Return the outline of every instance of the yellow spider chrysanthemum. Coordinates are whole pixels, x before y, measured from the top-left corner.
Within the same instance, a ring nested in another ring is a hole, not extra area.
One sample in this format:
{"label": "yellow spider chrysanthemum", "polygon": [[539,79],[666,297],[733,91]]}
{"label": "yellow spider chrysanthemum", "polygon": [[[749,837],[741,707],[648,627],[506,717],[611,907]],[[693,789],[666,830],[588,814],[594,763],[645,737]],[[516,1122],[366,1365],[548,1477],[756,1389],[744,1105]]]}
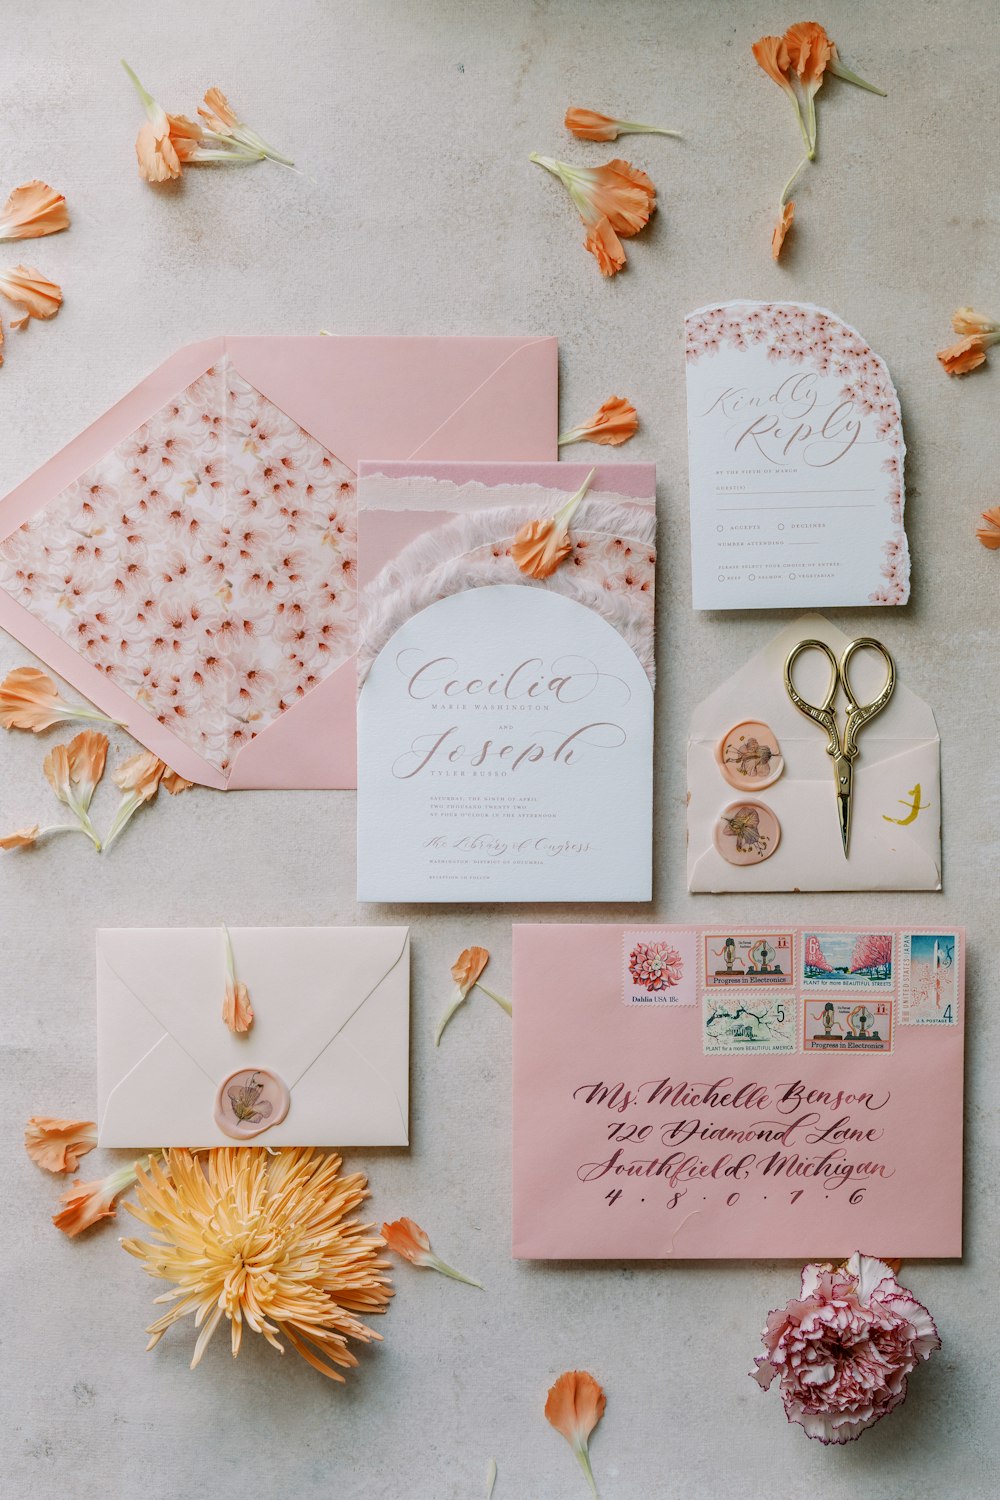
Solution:
{"label": "yellow spider chrysanthemum", "polygon": [[380,1254],[385,1242],[369,1226],[347,1218],[367,1196],[367,1180],[362,1173],[340,1176],[341,1158],[305,1148],[213,1148],[203,1161],[185,1149],[172,1149],[137,1173],[137,1203],[126,1206],[152,1233],[152,1241],[122,1240],[123,1248],[142,1261],[148,1275],[175,1283],[175,1288],[154,1300],[176,1304],[148,1328],[151,1349],[171,1324],[193,1312],[199,1332],[191,1368],[195,1368],[223,1316],[230,1321],[233,1356],[239,1353],[244,1324],[284,1353],[279,1334],[324,1376],[343,1381],[339,1370],[359,1363],[347,1344],[350,1338],[365,1342],[381,1338],[357,1316],[384,1312],[393,1293]]}

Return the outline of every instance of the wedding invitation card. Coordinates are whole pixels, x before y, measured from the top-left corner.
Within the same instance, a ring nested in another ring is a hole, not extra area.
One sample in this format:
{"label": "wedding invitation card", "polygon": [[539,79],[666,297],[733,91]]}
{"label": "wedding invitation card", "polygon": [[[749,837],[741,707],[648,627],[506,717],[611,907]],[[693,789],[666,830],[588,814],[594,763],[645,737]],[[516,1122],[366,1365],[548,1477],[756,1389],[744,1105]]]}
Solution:
{"label": "wedding invitation card", "polygon": [[685,319],[693,592],[695,609],[719,609],[899,605],[909,600],[910,554],[903,525],[905,452],[898,400],[886,365],[860,335],[833,314],[807,304],[735,301],[700,308]]}
{"label": "wedding invitation card", "polygon": [[964,933],[951,927],[809,926],[778,922],[763,926],[523,925],[514,927],[514,1256],[524,1258],[843,1259],[860,1247],[873,1254],[908,1258],[961,1256],[964,979]]}
{"label": "wedding invitation card", "polygon": [[644,901],[651,899],[652,775],[655,528],[655,469],[645,464],[598,465],[569,525],[565,557],[541,578],[522,570],[511,551],[520,530],[552,520],[589,478],[590,467],[577,464],[416,464],[362,463],[359,481],[358,898],[379,902]]}

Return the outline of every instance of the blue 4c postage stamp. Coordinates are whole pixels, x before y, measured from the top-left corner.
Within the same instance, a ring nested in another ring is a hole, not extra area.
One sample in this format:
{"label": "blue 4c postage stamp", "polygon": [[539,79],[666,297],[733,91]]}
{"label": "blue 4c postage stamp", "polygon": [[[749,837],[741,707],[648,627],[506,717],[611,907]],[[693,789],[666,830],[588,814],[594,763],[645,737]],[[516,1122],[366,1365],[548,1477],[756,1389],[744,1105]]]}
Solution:
{"label": "blue 4c postage stamp", "polygon": [[902,1020],[906,1025],[957,1025],[959,1021],[959,935],[955,932],[939,934],[917,933],[904,935],[902,940],[901,969]]}

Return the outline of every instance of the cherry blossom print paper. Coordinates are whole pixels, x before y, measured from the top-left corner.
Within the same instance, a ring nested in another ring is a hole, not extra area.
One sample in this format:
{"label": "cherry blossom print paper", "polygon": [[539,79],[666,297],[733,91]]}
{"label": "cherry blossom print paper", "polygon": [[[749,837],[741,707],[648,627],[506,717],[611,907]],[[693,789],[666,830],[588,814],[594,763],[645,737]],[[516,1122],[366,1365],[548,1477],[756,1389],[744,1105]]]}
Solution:
{"label": "cherry blossom print paper", "polygon": [[694,608],[714,609],[900,605],[910,598],[910,558],[903,524],[905,451],[898,398],[886,365],[859,334],[830,312],[806,304],[737,301],[700,308],[685,319]]}
{"label": "cherry blossom print paper", "polygon": [[50,505],[0,545],[0,586],[221,772],[228,769],[240,748],[353,654],[356,605],[356,535],[353,473],[223,360],[204,374],[60,494]]}

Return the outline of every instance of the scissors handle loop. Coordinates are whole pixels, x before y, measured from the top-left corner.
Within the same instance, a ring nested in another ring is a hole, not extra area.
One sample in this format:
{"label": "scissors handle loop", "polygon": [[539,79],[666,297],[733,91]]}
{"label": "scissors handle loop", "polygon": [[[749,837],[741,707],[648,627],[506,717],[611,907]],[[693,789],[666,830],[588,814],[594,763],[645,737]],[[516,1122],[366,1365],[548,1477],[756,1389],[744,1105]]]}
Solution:
{"label": "scissors handle loop", "polygon": [[[858,753],[857,736],[863,726],[885,708],[893,694],[895,683],[895,667],[893,659],[886,647],[874,638],[863,637],[852,640],[845,648],[840,662],[839,673],[847,701],[848,710],[843,753],[852,760]],[[859,705],[852,691],[849,676],[850,663],[855,653],[862,649],[873,650],[882,657],[886,667],[886,678],[880,693],[867,704]]]}
{"label": "scissors handle loop", "polygon": [[[839,666],[835,654],[825,642],[817,639],[809,639],[798,642],[791,650],[785,660],[784,679],[787,693],[794,706],[804,715],[810,718],[826,731],[829,738],[827,753],[833,756],[841,753],[840,738],[834,711],[839,679]],[[819,650],[827,659],[830,666],[830,679],[825,697],[821,704],[816,705],[803,698],[794,685],[792,673],[795,663],[800,655],[809,650]]]}

